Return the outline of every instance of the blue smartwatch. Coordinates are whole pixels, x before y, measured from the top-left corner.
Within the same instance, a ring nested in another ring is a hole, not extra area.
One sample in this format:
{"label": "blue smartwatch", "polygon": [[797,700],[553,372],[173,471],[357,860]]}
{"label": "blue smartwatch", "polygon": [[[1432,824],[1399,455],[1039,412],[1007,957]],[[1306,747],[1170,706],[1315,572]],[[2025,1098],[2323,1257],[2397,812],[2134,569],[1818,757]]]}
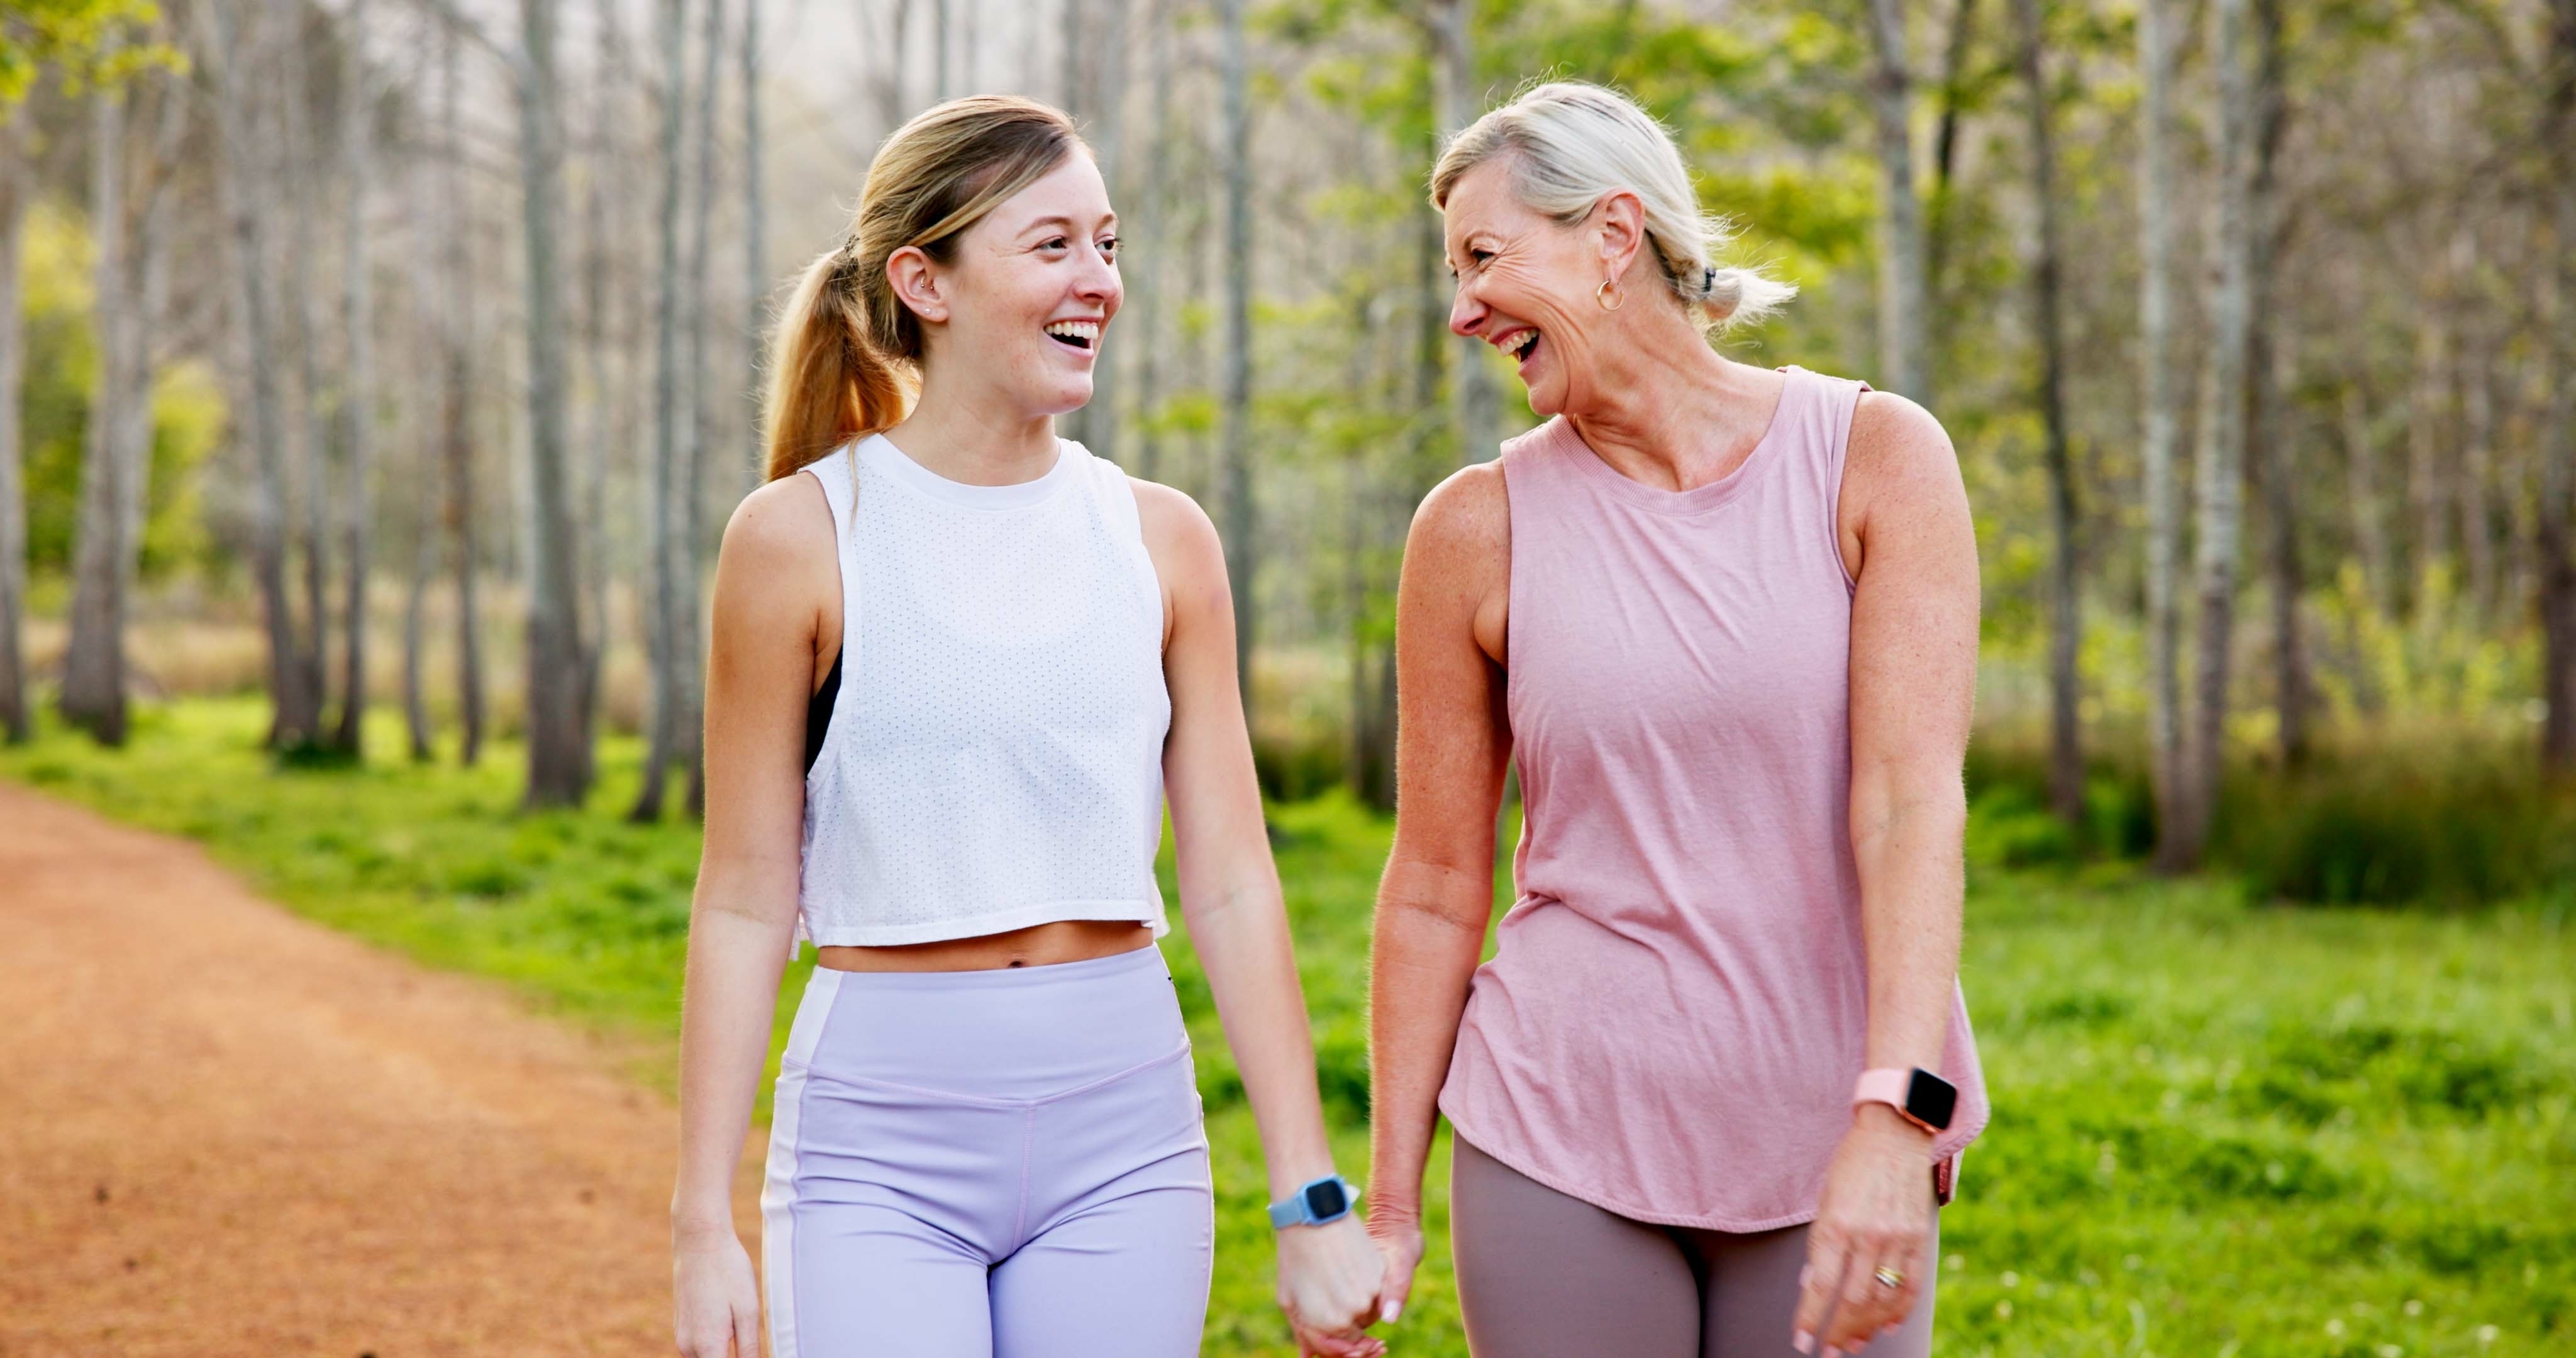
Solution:
{"label": "blue smartwatch", "polygon": [[1269,1206],[1269,1216],[1275,1230],[1298,1225],[1319,1225],[1339,1219],[1352,1211],[1356,1194],[1354,1186],[1336,1173],[1305,1183],[1290,1198]]}

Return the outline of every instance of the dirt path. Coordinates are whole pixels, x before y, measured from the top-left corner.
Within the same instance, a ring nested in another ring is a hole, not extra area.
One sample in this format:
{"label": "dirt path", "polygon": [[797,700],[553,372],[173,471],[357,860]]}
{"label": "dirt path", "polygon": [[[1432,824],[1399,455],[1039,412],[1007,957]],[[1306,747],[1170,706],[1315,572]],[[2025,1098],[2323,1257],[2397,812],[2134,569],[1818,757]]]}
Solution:
{"label": "dirt path", "polygon": [[[118,825],[0,782],[0,1355],[199,1355],[668,1354],[667,1206],[676,1120],[667,1100],[618,1076],[620,1052],[527,1013],[491,985],[428,971],[293,917],[253,895],[191,845]],[[737,1222],[756,1233],[756,1158],[737,1183]]]}

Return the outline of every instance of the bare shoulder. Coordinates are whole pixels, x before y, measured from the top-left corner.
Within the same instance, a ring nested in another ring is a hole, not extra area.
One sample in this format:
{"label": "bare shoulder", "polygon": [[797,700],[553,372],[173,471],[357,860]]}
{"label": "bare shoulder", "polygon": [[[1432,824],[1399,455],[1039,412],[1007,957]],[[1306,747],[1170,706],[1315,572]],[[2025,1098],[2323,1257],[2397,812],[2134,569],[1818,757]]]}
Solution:
{"label": "bare shoulder", "polygon": [[1210,517],[1191,495],[1170,486],[1131,476],[1127,479],[1136,499],[1142,530],[1149,543],[1163,543],[1189,550],[1215,550],[1221,561],[1222,553],[1217,531]]}
{"label": "bare shoulder", "polygon": [[831,510],[823,488],[813,477],[795,474],[764,483],[744,496],[728,520],[723,539],[725,553],[757,558],[769,564],[785,564],[807,556],[829,563],[835,534]]}
{"label": "bare shoulder", "polygon": [[816,478],[799,474],[771,480],[747,494],[735,507],[724,530],[717,566],[717,604],[767,613],[819,607],[837,598],[839,568],[835,551],[836,534],[829,502]]}
{"label": "bare shoulder", "polygon": [[1175,488],[1131,476],[1126,479],[1135,496],[1143,539],[1162,579],[1167,599],[1178,601],[1211,589],[1220,597],[1226,594],[1226,561],[1222,542],[1212,519],[1192,496]]}
{"label": "bare shoulder", "polygon": [[1937,500],[1964,499],[1964,487],[1954,446],[1940,422],[1919,404],[1901,394],[1867,390],[1859,395],[1848,436],[1844,491],[1848,523],[1851,510],[1865,511],[1878,504],[1910,504],[1927,497]]}
{"label": "bare shoulder", "polygon": [[1468,465],[1449,475],[1426,495],[1413,516],[1406,549],[1408,567],[1417,561],[1454,568],[1479,564],[1507,564],[1510,541],[1510,516],[1504,469],[1500,460]]}

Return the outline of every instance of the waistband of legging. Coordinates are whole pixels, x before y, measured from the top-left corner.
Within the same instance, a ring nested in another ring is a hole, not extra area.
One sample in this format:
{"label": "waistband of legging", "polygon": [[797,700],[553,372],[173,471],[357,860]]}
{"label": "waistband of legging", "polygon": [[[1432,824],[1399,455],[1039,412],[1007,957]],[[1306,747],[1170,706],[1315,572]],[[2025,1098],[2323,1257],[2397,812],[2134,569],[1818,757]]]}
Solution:
{"label": "waistband of legging", "polygon": [[1036,989],[1054,985],[1078,985],[1120,979],[1139,974],[1169,977],[1169,967],[1157,943],[1150,943],[1126,952],[1077,961],[1032,966],[991,968],[957,971],[858,971],[816,967],[814,976],[832,975],[843,991],[977,992]]}

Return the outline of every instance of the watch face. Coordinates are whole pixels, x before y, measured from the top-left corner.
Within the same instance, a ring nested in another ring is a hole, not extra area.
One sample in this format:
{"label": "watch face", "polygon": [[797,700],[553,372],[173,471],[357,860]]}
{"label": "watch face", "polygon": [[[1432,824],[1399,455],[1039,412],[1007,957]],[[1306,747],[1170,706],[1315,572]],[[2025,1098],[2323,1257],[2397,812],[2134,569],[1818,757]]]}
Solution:
{"label": "watch face", "polygon": [[1934,1129],[1947,1129],[1955,1110],[1957,1094],[1956,1088],[1944,1079],[1918,1068],[1913,1072],[1906,1099],[1905,1112]]}
{"label": "watch face", "polygon": [[1336,1217],[1348,1210],[1348,1200],[1341,1184],[1331,1179],[1309,1184],[1304,1190],[1305,1203],[1311,1216],[1319,1220]]}

